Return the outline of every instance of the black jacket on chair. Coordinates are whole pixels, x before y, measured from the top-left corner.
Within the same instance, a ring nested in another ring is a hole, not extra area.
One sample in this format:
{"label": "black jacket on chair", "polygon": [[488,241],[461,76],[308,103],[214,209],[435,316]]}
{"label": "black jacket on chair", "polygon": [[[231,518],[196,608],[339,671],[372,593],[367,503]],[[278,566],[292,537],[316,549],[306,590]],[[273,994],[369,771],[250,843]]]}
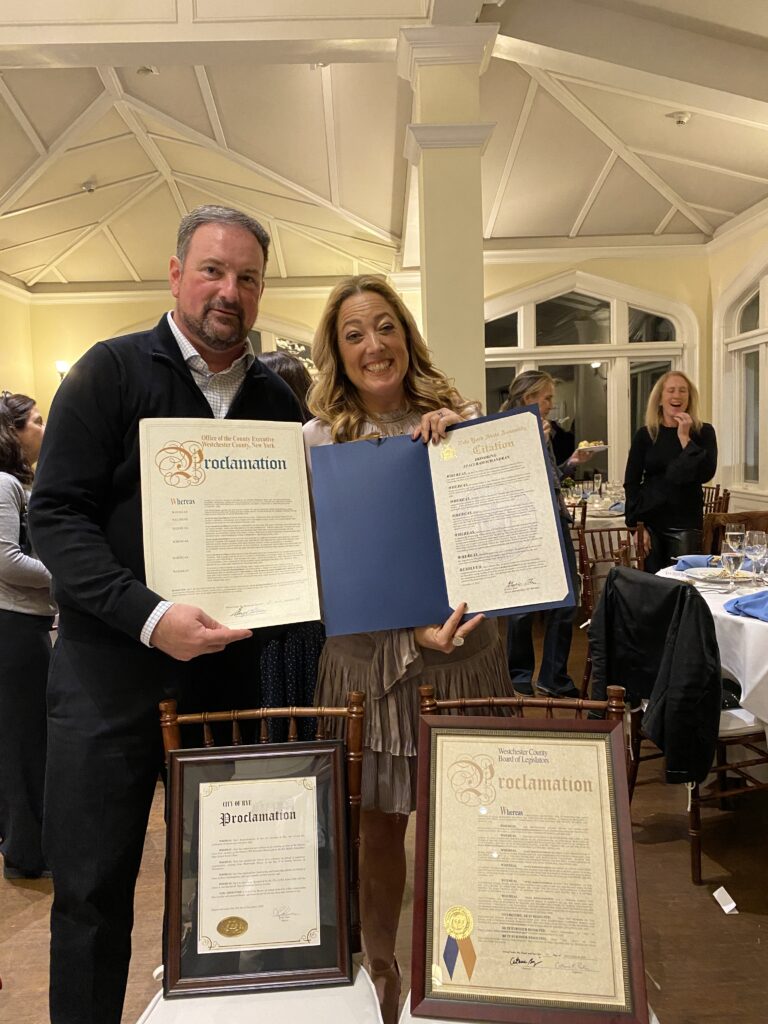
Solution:
{"label": "black jacket on chair", "polygon": [[665,754],[667,782],[703,782],[712,764],[718,732],[721,704],[721,679],[719,654],[712,615],[701,595],[688,583],[658,577],[631,568],[613,567],[588,629],[593,661],[593,699],[605,699],[607,684],[624,685],[632,707],[648,699],[641,729]]}

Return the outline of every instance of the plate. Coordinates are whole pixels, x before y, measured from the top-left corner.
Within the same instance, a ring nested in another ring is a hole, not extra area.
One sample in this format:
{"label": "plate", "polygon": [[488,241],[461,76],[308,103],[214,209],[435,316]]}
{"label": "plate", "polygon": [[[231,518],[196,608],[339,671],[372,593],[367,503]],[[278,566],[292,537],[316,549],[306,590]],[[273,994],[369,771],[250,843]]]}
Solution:
{"label": "plate", "polygon": [[[695,581],[706,581],[710,582],[715,581],[727,583],[730,581],[730,577],[722,567],[697,567],[685,571],[686,577]],[[744,570],[738,570],[734,575],[734,580],[751,580],[752,574]]]}
{"label": "plate", "polygon": [[609,445],[605,444],[600,445],[587,445],[577,446],[576,451],[602,452],[608,450]]}
{"label": "plate", "polygon": [[624,513],[618,511],[598,510],[593,511],[588,508],[587,515],[587,519],[596,518],[619,518],[623,517]]}

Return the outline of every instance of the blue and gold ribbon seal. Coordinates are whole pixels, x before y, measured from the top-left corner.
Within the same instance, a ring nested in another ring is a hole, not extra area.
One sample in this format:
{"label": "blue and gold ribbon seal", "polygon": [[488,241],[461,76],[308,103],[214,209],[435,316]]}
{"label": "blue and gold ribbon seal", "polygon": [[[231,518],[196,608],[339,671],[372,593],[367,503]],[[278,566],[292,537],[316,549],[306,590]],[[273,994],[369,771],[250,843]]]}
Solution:
{"label": "blue and gold ribbon seal", "polygon": [[471,937],[474,925],[472,915],[469,909],[460,905],[455,905],[447,910],[444,916],[444,927],[448,936],[443,953],[443,960],[452,980],[457,960],[460,955],[468,978],[471,979],[477,960]]}

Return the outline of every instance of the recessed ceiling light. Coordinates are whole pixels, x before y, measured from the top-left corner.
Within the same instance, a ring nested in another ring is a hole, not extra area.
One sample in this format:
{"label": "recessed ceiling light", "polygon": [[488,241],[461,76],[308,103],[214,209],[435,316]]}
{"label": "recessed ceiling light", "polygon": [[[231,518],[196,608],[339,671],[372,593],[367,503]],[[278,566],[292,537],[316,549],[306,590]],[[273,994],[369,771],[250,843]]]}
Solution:
{"label": "recessed ceiling light", "polygon": [[137,68],[136,73],[141,76],[159,75],[159,69],[155,66],[148,65],[144,65]]}

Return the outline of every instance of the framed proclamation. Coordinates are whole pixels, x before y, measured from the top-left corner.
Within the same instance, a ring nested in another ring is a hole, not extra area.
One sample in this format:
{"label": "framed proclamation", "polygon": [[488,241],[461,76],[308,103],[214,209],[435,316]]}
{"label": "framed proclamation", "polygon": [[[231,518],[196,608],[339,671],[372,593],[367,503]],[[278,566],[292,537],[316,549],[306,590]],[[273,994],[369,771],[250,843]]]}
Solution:
{"label": "framed proclamation", "polygon": [[422,716],[420,727],[411,1014],[415,1017],[536,1024],[647,1024],[648,1018],[625,765],[622,723],[572,719],[534,719]]}
{"label": "framed proclamation", "polygon": [[312,742],[172,751],[170,755],[168,835],[164,943],[164,992],[166,997],[247,990],[308,987],[352,983],[346,782],[343,742],[337,739]]}

